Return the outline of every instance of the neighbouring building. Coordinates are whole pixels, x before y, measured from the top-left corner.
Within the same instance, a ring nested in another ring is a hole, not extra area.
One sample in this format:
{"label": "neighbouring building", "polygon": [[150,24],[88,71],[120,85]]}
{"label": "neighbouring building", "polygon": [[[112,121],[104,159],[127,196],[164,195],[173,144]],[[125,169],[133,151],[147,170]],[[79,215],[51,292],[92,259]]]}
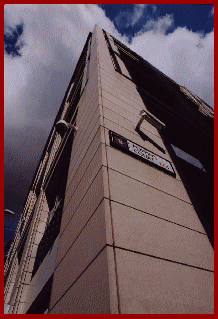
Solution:
{"label": "neighbouring building", "polygon": [[214,112],[212,108],[186,88],[179,85],[96,25],[93,32],[89,34],[49,136],[26,198],[22,215],[5,264],[5,311],[11,314],[133,314],[213,314],[214,277],[213,236],[213,135]]}

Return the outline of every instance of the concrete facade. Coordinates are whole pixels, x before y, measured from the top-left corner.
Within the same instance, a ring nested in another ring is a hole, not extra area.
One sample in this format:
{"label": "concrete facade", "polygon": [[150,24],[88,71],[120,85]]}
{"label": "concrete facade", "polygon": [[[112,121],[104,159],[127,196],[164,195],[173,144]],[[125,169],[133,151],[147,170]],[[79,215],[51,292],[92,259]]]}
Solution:
{"label": "concrete facade", "polygon": [[[140,111],[147,107],[140,95],[135,83],[126,77],[132,77],[122,60],[118,59],[122,74],[115,70],[104,32],[96,26],[89,43],[90,59],[86,61],[86,70],[83,74],[83,90],[77,107],[76,124],[78,130],[73,139],[60,228],[59,233],[52,247],[31,279],[33,265],[37,252],[37,248],[43,236],[49,211],[46,192],[42,187],[36,203],[21,261],[18,265],[13,255],[6,266],[10,270],[6,282],[5,304],[10,304],[9,313],[27,313],[51,276],[52,282],[48,310],[48,314],[105,314],[188,314],[213,313],[213,249],[175,165],[159,131],[147,121],[142,121],[141,130],[149,139],[143,140],[135,129],[140,117]],[[171,162],[176,173],[175,177],[157,169],[111,146],[109,135],[110,130]],[[57,146],[45,171],[49,173],[49,168],[57,152]],[[117,50],[112,37],[107,34],[111,47]],[[58,138],[58,148],[64,139]],[[88,81],[84,80],[88,71]]]}

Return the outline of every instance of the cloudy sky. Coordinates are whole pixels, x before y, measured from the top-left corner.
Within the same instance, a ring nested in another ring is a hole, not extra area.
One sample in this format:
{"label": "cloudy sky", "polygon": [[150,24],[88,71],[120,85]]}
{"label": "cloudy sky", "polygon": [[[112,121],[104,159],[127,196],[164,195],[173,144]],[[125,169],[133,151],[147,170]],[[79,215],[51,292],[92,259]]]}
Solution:
{"label": "cloudy sky", "polygon": [[107,31],[151,63],[178,83],[185,86],[195,93],[213,107],[214,47],[214,5],[148,5],[144,4],[128,5],[115,5],[77,4],[55,5],[26,4],[20,5],[5,5],[4,24],[4,37],[5,125],[5,207],[19,214],[22,212],[22,205],[25,198],[35,170],[54,120],[89,32],[93,30],[95,23]]}

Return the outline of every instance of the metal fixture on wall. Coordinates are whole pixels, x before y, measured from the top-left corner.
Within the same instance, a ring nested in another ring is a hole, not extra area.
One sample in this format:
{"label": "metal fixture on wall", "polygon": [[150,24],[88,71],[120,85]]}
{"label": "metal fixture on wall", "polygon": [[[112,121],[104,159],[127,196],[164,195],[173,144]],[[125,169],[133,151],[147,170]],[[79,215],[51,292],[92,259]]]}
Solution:
{"label": "metal fixture on wall", "polygon": [[70,123],[68,123],[64,120],[61,120],[56,123],[56,128],[59,133],[65,133],[69,128],[76,132],[78,131],[78,128]]}
{"label": "metal fixture on wall", "polygon": [[145,120],[146,120],[152,125],[159,131],[164,128],[165,128],[165,124],[162,122],[151,113],[150,112],[146,110],[142,110],[140,113],[141,117],[139,121],[136,126],[135,130],[137,131],[140,130],[140,127],[144,119]]}

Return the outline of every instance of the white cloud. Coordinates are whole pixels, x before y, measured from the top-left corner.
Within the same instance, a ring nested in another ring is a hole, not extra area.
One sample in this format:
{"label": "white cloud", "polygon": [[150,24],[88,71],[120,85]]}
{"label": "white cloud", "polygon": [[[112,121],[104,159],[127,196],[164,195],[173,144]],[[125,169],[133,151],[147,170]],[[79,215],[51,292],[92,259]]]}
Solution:
{"label": "white cloud", "polygon": [[171,14],[172,15],[167,14],[166,16],[162,17],[160,17],[156,20],[152,19],[148,20],[139,33],[140,34],[144,33],[144,32],[152,30],[153,32],[157,33],[161,33],[165,34],[172,26],[173,28],[174,22],[173,15]]}
{"label": "white cloud", "polygon": [[212,15],[214,15],[214,7],[213,7],[210,13]]}
{"label": "white cloud", "polygon": [[134,26],[141,18],[143,16],[144,10],[146,6],[146,4],[135,4],[134,7],[134,9],[130,23],[131,26]]}
{"label": "white cloud", "polygon": [[[116,26],[126,28],[135,26],[140,20],[142,18],[146,8],[149,5],[145,4],[135,4],[133,7],[133,12],[127,9],[127,10],[122,11],[118,12],[115,18],[114,19]],[[154,8],[151,10],[155,10]]]}
{"label": "white cloud", "polygon": [[132,50],[136,52],[153,65],[178,83],[186,87],[195,93],[206,102],[213,107],[214,94],[213,90],[214,84],[214,33],[213,31],[205,36],[200,33],[195,33],[185,28],[178,28],[166,35],[167,28],[171,26],[172,21],[169,17],[162,18],[156,21],[152,21],[150,25],[151,30],[141,32],[133,38],[130,46]]}
{"label": "white cloud", "polygon": [[[22,35],[22,40],[25,44],[21,50],[22,57],[11,58],[5,54],[5,126],[19,126],[25,120],[31,121],[33,125],[41,124],[44,112],[44,123],[48,122],[51,124],[59,107],[68,84],[89,32],[92,32],[95,24],[110,31],[110,32],[119,37],[119,34],[116,30],[113,24],[105,15],[104,11],[96,5],[86,5],[82,4],[66,5],[5,5],[5,25],[13,28],[18,24],[24,23],[24,31]],[[54,112],[50,112],[49,104],[52,105]],[[32,118],[33,113],[35,113],[34,121]],[[47,103],[45,100],[45,95],[48,99]]]}

